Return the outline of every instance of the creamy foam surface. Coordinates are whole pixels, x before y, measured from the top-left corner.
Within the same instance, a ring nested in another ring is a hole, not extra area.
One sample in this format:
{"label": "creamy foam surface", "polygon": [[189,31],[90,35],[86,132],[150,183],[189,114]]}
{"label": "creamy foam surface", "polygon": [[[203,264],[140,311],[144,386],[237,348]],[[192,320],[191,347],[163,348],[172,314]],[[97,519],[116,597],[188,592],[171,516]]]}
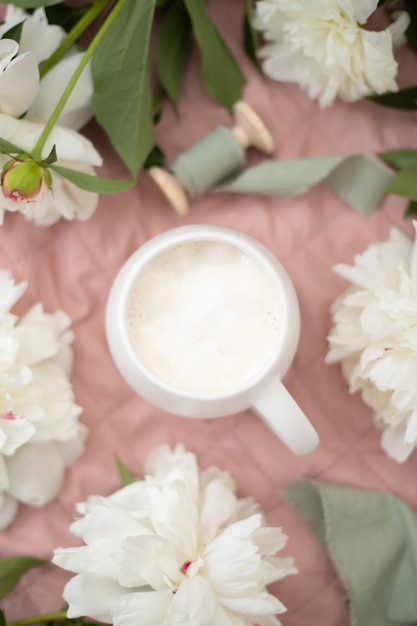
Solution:
{"label": "creamy foam surface", "polygon": [[148,263],[136,278],[130,294],[127,310],[127,327],[132,346],[143,364],[163,381],[181,390],[198,393],[215,393],[228,391],[250,381],[272,357],[279,332],[279,299],[272,281],[255,261],[243,251],[227,244],[205,241],[184,243],[171,248]]}

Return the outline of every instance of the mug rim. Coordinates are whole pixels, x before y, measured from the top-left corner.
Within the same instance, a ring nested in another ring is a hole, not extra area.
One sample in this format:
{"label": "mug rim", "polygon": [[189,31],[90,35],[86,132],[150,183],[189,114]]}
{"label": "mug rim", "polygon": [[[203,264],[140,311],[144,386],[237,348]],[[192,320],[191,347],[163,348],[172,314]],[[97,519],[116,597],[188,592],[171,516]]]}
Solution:
{"label": "mug rim", "polygon": [[[194,400],[200,402],[219,401],[234,398],[255,388],[270,377],[285,347],[287,331],[290,323],[290,309],[295,306],[299,315],[298,301],[290,278],[286,270],[270,250],[253,237],[234,229],[216,225],[194,224],[177,227],[161,233],[148,240],[132,253],[121,267],[115,279],[107,302],[106,325],[118,323],[121,346],[131,364],[138,368],[142,376],[152,384],[168,394],[188,400]],[[280,308],[280,329],[272,356],[267,360],[254,376],[242,384],[225,391],[215,392],[196,392],[179,388],[161,379],[145,365],[133,347],[127,330],[126,313],[130,294],[135,280],[141,270],[157,256],[178,245],[195,241],[210,241],[224,243],[244,251],[259,265],[274,285],[277,291]],[[117,308],[117,320],[109,320],[110,310],[113,318],[114,312],[113,294],[115,288],[119,288],[119,300],[116,304]],[[296,336],[294,353],[298,342],[299,327]]]}

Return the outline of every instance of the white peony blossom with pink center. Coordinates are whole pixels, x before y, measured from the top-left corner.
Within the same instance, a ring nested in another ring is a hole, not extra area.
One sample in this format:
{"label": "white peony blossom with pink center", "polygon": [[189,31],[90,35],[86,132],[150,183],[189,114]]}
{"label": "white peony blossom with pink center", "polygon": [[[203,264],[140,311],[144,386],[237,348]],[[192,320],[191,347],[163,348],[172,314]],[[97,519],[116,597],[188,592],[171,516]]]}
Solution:
{"label": "white peony blossom with pink center", "polygon": [[19,502],[34,506],[42,506],[54,499],[61,488],[64,480],[66,467],[72,464],[83,451],[87,429],[79,423],[80,407],[75,404],[73,391],[68,377],[72,369],[72,350],[70,346],[73,339],[69,317],[61,310],[51,315],[45,313],[41,304],[36,304],[19,319],[9,311],[27,288],[25,283],[16,284],[10,273],[0,269],[0,505],[0,529],[6,528],[13,520],[17,512]]}
{"label": "white peony blossom with pink center", "polygon": [[[356,256],[352,266],[341,264],[333,269],[353,285],[333,303],[332,312],[334,325],[328,338],[330,348],[326,359],[328,363],[340,362],[351,393],[359,391],[365,403],[373,409],[376,422],[383,431],[381,445],[390,457],[399,462],[404,462],[417,446],[417,388],[415,383],[417,374],[417,244],[396,229],[392,229],[389,240],[385,242],[371,245],[365,252]],[[416,220],[413,227],[417,228]]]}
{"label": "white peony blossom with pink center", "polygon": [[72,524],[71,531],[83,540],[85,545],[81,547],[56,549],[53,560],[55,564],[76,574],[66,585],[64,592],[69,617],[87,616],[117,626],[214,626],[277,626],[281,623],[275,615],[286,611],[284,605],[266,589],[266,585],[297,572],[293,559],[276,556],[288,540],[280,528],[266,527],[256,502],[250,498],[238,499],[230,475],[213,466],[200,472],[195,456],[179,444],[174,450],[163,444],[154,449],[145,461],[145,478],[132,483],[106,498],[95,496],[77,507],[81,517]]}

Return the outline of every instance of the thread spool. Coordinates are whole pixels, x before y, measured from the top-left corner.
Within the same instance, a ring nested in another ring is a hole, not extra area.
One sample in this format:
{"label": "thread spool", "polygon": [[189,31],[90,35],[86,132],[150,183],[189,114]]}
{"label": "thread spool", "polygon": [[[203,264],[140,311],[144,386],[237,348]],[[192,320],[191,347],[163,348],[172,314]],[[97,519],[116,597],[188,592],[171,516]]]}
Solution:
{"label": "thread spool", "polygon": [[250,146],[266,153],[273,152],[275,145],[272,135],[256,112],[246,102],[240,101],[233,106],[234,126],[230,129],[220,126],[178,156],[167,170],[156,166],[149,169],[148,173],[160,189],[176,212],[181,216],[185,216],[189,210],[189,199],[201,195],[244,167],[245,161],[245,152]]}

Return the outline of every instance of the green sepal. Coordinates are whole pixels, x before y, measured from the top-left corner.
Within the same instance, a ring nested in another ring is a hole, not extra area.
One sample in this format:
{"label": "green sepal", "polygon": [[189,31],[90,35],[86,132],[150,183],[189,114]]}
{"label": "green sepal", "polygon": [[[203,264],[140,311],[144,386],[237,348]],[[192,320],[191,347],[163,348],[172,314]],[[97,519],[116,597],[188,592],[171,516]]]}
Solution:
{"label": "green sepal", "polygon": [[126,486],[136,481],[135,480],[135,479],[131,473],[118,457],[119,456],[115,455],[115,461],[121,482],[123,486]]}
{"label": "green sepal", "polygon": [[0,560],[0,601],[10,594],[19,582],[21,578],[30,568],[43,565],[47,562],[37,558],[22,556],[12,557]]}
{"label": "green sepal", "polygon": [[80,188],[86,191],[102,194],[106,194],[119,193],[131,188],[137,184],[137,180],[125,181],[106,178],[92,175],[53,164],[48,166],[48,168]]}
{"label": "green sepal", "polygon": [[49,154],[42,162],[43,165],[48,165],[52,164],[56,162],[58,157],[57,156],[56,147],[54,144]]}

